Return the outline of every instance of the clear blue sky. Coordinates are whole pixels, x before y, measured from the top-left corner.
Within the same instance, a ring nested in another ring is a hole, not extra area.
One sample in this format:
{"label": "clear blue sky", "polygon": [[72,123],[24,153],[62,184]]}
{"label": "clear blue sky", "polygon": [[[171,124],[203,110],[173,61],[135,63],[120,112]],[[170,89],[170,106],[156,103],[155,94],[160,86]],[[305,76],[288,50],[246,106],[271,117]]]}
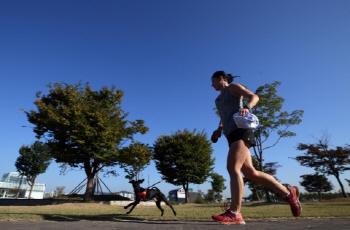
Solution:
{"label": "clear blue sky", "polygon": [[[158,136],[178,130],[189,129],[206,130],[210,135],[220,122],[213,110],[217,93],[211,86],[211,75],[219,69],[235,75],[240,75],[236,82],[246,85],[253,92],[262,85],[276,81],[282,82],[277,94],[285,98],[283,109],[289,112],[298,109],[305,111],[302,124],[289,128],[298,136],[280,141],[278,145],[265,152],[265,162],[278,162],[282,167],[278,169],[277,176],[282,183],[299,185],[300,175],[314,172],[289,158],[303,153],[296,150],[297,143],[313,143],[327,130],[331,137],[331,145],[342,146],[350,142],[348,133],[350,122],[347,116],[350,112],[349,105],[350,45],[350,1],[342,0],[296,1],[225,0],[200,0],[178,1],[163,0],[145,1],[140,0],[130,1],[78,1],[24,1],[1,1],[0,15],[1,31],[0,42],[1,126],[0,174],[16,170],[14,163],[19,155],[18,150],[24,144],[31,144],[36,140],[31,128],[21,128],[30,125],[20,107],[27,111],[36,108],[33,103],[37,91],[47,92],[45,84],[63,81],[67,83],[89,82],[91,87],[98,90],[103,86],[115,86],[125,92],[122,107],[129,115],[130,120],[143,119],[151,130],[145,135],[137,135],[136,140],[152,145]],[[38,176],[37,183],[47,183],[47,192],[59,186],[65,186],[68,193],[86,177],[83,171],[73,171],[64,176],[59,175],[58,164],[52,163],[46,173]],[[214,145],[215,171],[227,179],[226,184],[229,188],[229,178],[226,169],[227,141],[223,138]],[[120,177],[102,178],[112,191],[132,190],[121,169],[117,169]],[[150,174],[150,184],[158,182],[160,178],[153,163],[143,172],[147,182]],[[157,186],[165,193],[177,187],[163,182]],[[212,186],[207,182],[201,185],[190,185],[195,190],[200,189],[205,192]],[[350,179],[350,170],[340,177],[348,193],[350,189],[344,178]],[[339,186],[333,176],[329,177],[338,192]],[[274,143],[276,137],[271,137],[270,144]],[[223,195],[229,196],[228,188]],[[251,192],[246,188],[245,196]]]}

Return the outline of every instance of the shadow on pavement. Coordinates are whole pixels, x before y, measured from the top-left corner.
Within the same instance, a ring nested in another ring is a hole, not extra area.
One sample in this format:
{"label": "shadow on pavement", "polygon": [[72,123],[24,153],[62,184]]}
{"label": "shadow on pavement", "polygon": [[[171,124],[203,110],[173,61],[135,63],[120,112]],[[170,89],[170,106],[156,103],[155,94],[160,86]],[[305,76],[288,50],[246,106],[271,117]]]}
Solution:
{"label": "shadow on pavement", "polygon": [[[33,213],[29,214],[32,216],[34,215],[35,216],[42,217],[42,220],[49,221],[73,221],[71,222],[80,221],[131,221],[145,221],[145,219],[130,217],[124,214],[120,214],[94,215],[80,215],[52,214],[44,214]],[[11,215],[17,215],[24,216],[27,214],[19,213],[11,213]]]}

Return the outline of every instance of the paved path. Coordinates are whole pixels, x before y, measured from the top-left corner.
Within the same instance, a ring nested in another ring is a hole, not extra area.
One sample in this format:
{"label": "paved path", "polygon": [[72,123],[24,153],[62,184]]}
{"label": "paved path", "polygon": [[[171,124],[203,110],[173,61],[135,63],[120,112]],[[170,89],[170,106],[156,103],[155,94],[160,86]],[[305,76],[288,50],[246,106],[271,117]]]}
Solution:
{"label": "paved path", "polygon": [[155,230],[153,229],[162,230],[182,230],[197,229],[201,230],[224,229],[260,230],[282,230],[315,229],[328,229],[326,230],[350,229],[350,218],[327,218],[323,219],[313,218],[299,218],[297,219],[279,219],[257,220],[246,220],[246,225],[222,225],[212,221],[0,221],[0,229],[3,230],[45,230],[65,230],[69,229],[74,230],[95,230],[110,229]]}

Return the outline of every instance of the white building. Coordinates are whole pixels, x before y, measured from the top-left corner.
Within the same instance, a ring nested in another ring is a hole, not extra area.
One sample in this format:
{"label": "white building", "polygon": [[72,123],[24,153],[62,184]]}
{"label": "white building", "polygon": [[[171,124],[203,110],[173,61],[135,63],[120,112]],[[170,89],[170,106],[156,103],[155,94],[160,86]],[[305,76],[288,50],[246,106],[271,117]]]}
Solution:
{"label": "white building", "polygon": [[[169,191],[169,200],[172,201],[182,202],[185,201],[185,190],[183,188],[179,188],[177,189],[176,189]],[[190,191],[188,192],[193,192],[191,191],[193,190],[189,189]]]}
{"label": "white building", "polygon": [[[45,192],[43,198],[59,197],[58,196],[58,192],[54,190],[51,191],[53,192]],[[62,194],[65,195],[67,194]]]}
{"label": "white building", "polygon": [[[20,183],[21,179],[22,181],[18,198],[28,198],[30,191],[31,187],[28,183],[27,181],[27,177],[25,176],[22,177],[18,172],[12,172],[8,173],[5,173],[2,178],[0,182],[0,199],[3,198],[16,198],[16,194],[19,188]],[[35,183],[35,184],[32,191],[31,198],[34,199],[43,199],[46,187],[46,184]]]}
{"label": "white building", "polygon": [[[169,200],[172,201],[181,202],[185,202],[186,198],[186,196],[184,188],[180,188],[176,189],[169,191]],[[193,190],[194,189],[190,188],[188,189],[189,201],[189,202],[193,202],[199,197],[201,197],[201,194],[197,192],[193,192]]]}
{"label": "white building", "polygon": [[135,200],[135,193],[134,192],[122,191],[121,191],[116,193],[120,194],[119,195],[130,199],[133,200]]}

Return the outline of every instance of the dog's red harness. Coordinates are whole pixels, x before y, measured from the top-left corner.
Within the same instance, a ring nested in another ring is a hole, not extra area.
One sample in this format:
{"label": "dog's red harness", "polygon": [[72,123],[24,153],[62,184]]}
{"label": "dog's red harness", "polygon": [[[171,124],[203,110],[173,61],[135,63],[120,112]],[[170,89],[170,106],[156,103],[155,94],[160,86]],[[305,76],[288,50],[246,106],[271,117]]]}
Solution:
{"label": "dog's red harness", "polygon": [[138,196],[142,196],[143,197],[143,201],[146,201],[146,190],[143,191],[143,192],[135,194]]}

